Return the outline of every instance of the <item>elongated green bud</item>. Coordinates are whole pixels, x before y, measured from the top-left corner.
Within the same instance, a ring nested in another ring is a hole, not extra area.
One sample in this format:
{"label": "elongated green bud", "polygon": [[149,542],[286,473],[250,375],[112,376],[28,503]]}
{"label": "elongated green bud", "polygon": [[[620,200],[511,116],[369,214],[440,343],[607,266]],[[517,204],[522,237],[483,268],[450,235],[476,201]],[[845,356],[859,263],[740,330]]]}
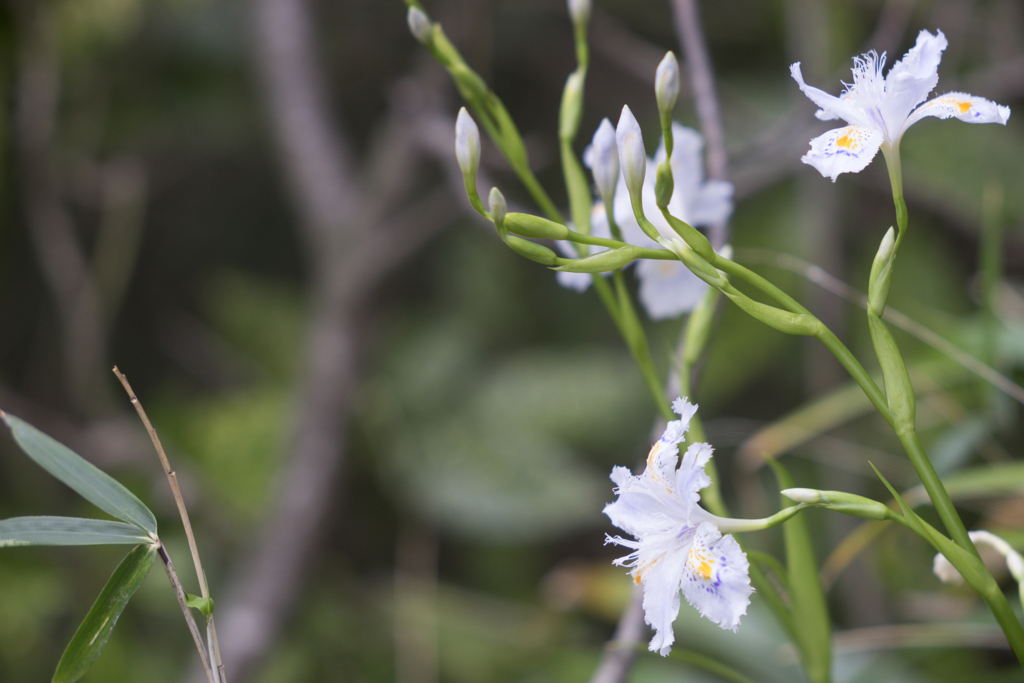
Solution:
{"label": "elongated green bud", "polygon": [[869,327],[872,340],[883,374],[887,401],[897,434],[903,434],[914,429],[914,424],[916,408],[914,391],[904,362],[893,337],[886,326],[870,308],[868,312]]}
{"label": "elongated green bud", "polygon": [[539,239],[556,239],[560,240],[567,239],[570,231],[566,226],[535,215],[513,212],[505,216],[505,224],[509,231],[524,237]]}
{"label": "elongated green bud", "polygon": [[584,75],[578,71],[574,71],[569,76],[564,87],[560,109],[559,120],[559,137],[563,140],[571,140],[576,136],[582,115],[583,107],[583,95]]}
{"label": "elongated green bud", "polygon": [[775,329],[787,334],[807,336],[813,336],[817,334],[821,325],[820,321],[810,315],[794,313],[755,301],[737,290],[724,292],[735,304],[751,316]]}
{"label": "elongated green bud", "polygon": [[507,233],[507,228],[504,224],[507,212],[507,206],[506,201],[503,195],[497,187],[493,187],[490,192],[489,197],[489,203],[492,219],[498,231],[504,237]]}
{"label": "elongated green bud", "polygon": [[872,265],[869,280],[868,293],[869,307],[881,319],[891,287],[891,279],[895,254],[893,250],[895,239],[895,230],[891,226],[883,237]]}
{"label": "elongated green bud", "polygon": [[687,243],[677,237],[670,240],[662,239],[658,241],[662,246],[674,252],[687,267],[697,276],[713,287],[720,288],[725,287],[728,283],[724,276],[712,266],[699,254],[689,247]]}
{"label": "elongated green bud", "polygon": [[562,266],[554,269],[561,271],[569,272],[596,273],[612,271],[625,266],[640,256],[640,249],[632,245],[628,245],[617,249],[607,250]]}
{"label": "elongated green bud", "polygon": [[514,235],[510,235],[504,239],[507,246],[520,255],[524,257],[547,266],[556,266],[560,260],[552,250],[528,240],[522,239]]}
{"label": "elongated green bud", "polygon": [[658,165],[656,173],[655,194],[657,206],[664,211],[667,211],[668,204],[671,199],[674,189],[674,183],[672,171],[670,164],[665,160]]}
{"label": "elongated green bud", "polygon": [[780,493],[793,501],[822,507],[853,516],[867,519],[878,520],[890,519],[894,514],[892,510],[882,503],[865,497],[838,491],[825,491],[803,488],[791,488]]}

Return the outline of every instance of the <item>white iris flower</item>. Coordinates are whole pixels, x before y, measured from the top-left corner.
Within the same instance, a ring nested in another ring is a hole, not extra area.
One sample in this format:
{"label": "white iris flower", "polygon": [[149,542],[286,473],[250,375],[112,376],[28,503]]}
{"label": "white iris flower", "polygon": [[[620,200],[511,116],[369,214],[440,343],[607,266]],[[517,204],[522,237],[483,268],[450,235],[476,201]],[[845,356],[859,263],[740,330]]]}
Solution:
{"label": "white iris flower", "polygon": [[700,491],[711,483],[703,468],[712,456],[712,447],[704,443],[693,443],[687,450],[679,464],[679,446],[698,407],[678,398],[672,406],[682,419],[669,422],[664,433],[651,450],[643,474],[634,477],[627,467],[615,467],[611,475],[619,498],[604,509],[613,524],[635,537],[636,541],[609,536],[606,541],[631,548],[633,552],[615,561],[617,565],[631,567],[634,580],[643,584],[645,621],[656,630],[649,649],[667,655],[674,640],[673,623],[680,609],[680,591],[700,613],[723,628],[735,631],[750,602],[749,562],[734,538],[721,532],[735,522],[737,531],[742,528],[743,520],[728,520],[711,515],[699,506]]}
{"label": "white iris flower", "polygon": [[[674,179],[674,192],[668,207],[672,215],[694,226],[708,226],[724,222],[731,216],[733,185],[725,181],[705,179],[702,155],[704,142],[700,133],[673,122],[674,149],[670,162]],[[639,298],[650,318],[657,320],[676,317],[693,309],[705,293],[708,286],[677,260],[645,260],[638,263]],[[616,169],[617,183],[615,188],[613,217],[621,230],[625,241],[638,246],[656,248],[661,246],[647,236],[636,221],[623,174]],[[653,159],[647,159],[642,191],[644,213],[664,238],[671,239],[678,236],[665,220],[656,204],[655,181],[657,165],[667,157],[663,140]],[[609,151],[608,132],[599,128],[592,145],[584,153],[584,160],[595,172],[596,178],[603,169],[594,167],[600,159],[611,159],[614,151]],[[603,202],[597,202],[591,214],[591,231],[594,236],[611,237]],[[559,272],[558,283],[581,292],[589,286],[590,275]],[[560,244],[561,251],[574,259],[576,255],[569,244]],[[591,253],[602,251],[602,247],[591,247]],[[619,166],[622,160],[615,154],[615,165]]]}
{"label": "white iris flower", "polygon": [[854,58],[853,85],[846,84],[846,90],[839,98],[804,83],[799,61],[791,66],[791,75],[804,93],[820,108],[815,115],[821,120],[843,119],[850,125],[832,130],[812,140],[810,151],[800,159],[834,181],[840,173],[858,172],[867,166],[881,148],[884,154],[897,147],[904,132],[917,121],[929,116],[945,119],[953,117],[969,123],[1006,123],[1011,110],[986,99],[953,91],[924,102],[938,82],[937,68],[948,43],[941,30],[935,36],[923,29],[918,35],[915,46],[882,77],[886,56],[873,52]]}

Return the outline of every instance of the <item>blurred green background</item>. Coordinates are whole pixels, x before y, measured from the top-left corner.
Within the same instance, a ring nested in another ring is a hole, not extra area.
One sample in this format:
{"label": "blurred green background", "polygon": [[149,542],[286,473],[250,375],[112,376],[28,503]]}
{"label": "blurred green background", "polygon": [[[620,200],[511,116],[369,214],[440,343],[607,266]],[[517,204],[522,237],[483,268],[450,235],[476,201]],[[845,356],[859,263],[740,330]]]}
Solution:
{"label": "blurred green background", "polygon": [[[463,197],[451,147],[458,98],[444,72],[409,35],[400,0],[6,0],[0,17],[0,407],[47,431],[129,485],[154,509],[187,589],[198,593],[171,497],[151,447],[109,368],[115,363],[127,374],[167,446],[182,481],[217,606],[225,660],[231,681],[395,681],[402,683],[588,680],[629,596],[632,581],[609,561],[621,552],[603,545],[612,464],[636,465],[648,450],[655,410],[635,367],[595,296],[558,288],[553,274],[505,249]],[[940,68],[939,92],[961,90],[1016,107],[1024,95],[1024,8],[1018,0],[733,0],[699,5],[717,81],[737,204],[731,227],[736,254],[811,307],[874,370],[863,312],[783,267],[778,252],[803,257],[863,292],[876,245],[894,218],[883,163],[832,184],[798,159],[825,128],[788,75],[789,63],[802,60],[807,81],[837,95],[855,54],[875,48],[899,59],[922,28],[944,30],[950,44]],[[901,252],[890,304],[1020,382],[1024,355],[1024,130],[1018,113],[1006,128],[924,120],[902,142],[911,229]],[[760,516],[777,510],[776,489],[758,457],[774,447],[799,484],[885,497],[869,459],[899,488],[914,486],[913,471],[885,424],[846,394],[818,404],[847,381],[838,365],[812,344],[771,331],[725,305],[694,392],[716,453],[725,499],[737,516]],[[901,530],[886,530],[848,567],[841,561],[853,520],[810,513],[837,632],[837,681],[1024,681],[969,590],[944,587],[931,575],[931,548]],[[575,68],[571,29],[562,0],[433,0],[424,5],[505,102],[527,141],[533,168],[559,204],[565,205],[557,145],[557,110],[564,78]],[[1021,407],[907,334],[896,335],[915,367],[920,426],[940,472],[990,472],[1001,487],[958,495],[969,528],[995,528],[1020,547],[1024,534]],[[0,552],[0,682],[43,681],[122,553],[120,549],[8,549]],[[650,154],[658,143],[652,76],[665,50],[679,50],[670,0],[595,0],[592,55],[578,152],[601,120],[628,104],[641,122]],[[196,681],[197,658],[162,571],[155,570],[132,602],[87,681]],[[679,645],[719,657],[758,681],[802,680],[772,616],[756,595],[738,635],[720,631],[683,605]],[[98,513],[33,465],[6,436],[0,439],[0,516]],[[722,680],[680,661],[641,654],[631,681]],[[483,172],[518,207],[534,208],[495,148],[484,141]],[[667,371],[680,327],[679,321],[648,324],[655,361]],[[808,405],[820,408],[787,433],[777,421]],[[675,116],[698,125],[686,82]],[[751,536],[750,544],[779,555],[780,533]],[[996,257],[988,281],[978,275],[985,244]],[[964,648],[966,622],[977,622],[979,636]],[[945,634],[927,626],[944,622],[962,625]]]}

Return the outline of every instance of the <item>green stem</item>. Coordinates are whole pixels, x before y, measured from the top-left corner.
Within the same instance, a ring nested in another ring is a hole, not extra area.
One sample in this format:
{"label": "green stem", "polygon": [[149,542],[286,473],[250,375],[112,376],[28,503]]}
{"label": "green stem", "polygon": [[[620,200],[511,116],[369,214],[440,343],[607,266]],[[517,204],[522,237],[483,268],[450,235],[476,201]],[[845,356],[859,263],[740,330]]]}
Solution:
{"label": "green stem", "polygon": [[915,429],[911,427],[897,434],[932,502],[939,516],[954,542],[980,558],[977,549],[969,538],[967,531],[921,443]]}
{"label": "green stem", "polygon": [[884,394],[861,364],[857,360],[849,349],[843,344],[828,327],[822,324],[816,336],[843,366],[862,389],[875,408],[890,425],[894,425],[894,420],[888,407],[888,403]]}
{"label": "green stem", "polygon": [[991,589],[979,593],[995,617],[1003,631],[1020,664],[1024,668],[1024,629],[1005,596],[993,580]]}

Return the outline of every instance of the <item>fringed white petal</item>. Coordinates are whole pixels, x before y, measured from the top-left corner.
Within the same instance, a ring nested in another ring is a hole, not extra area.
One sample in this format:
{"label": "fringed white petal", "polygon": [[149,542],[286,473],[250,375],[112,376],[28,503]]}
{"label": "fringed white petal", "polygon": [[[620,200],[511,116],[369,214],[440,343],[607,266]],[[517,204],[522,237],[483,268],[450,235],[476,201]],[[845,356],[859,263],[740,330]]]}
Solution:
{"label": "fringed white petal", "polygon": [[812,140],[810,151],[802,157],[801,161],[814,167],[825,177],[830,177],[834,182],[840,173],[858,172],[867,166],[877,153],[884,139],[883,135],[879,130],[855,126],[848,126],[843,128],[834,129]]}
{"label": "fringed white petal", "polygon": [[918,104],[924,101],[938,83],[938,68],[942,54],[949,42],[940,30],[934,35],[923,29],[918,35],[915,46],[909,50],[907,54],[891,68],[885,79],[885,91],[881,102],[883,115],[893,139],[898,139],[907,126],[903,123]]}
{"label": "fringed white petal", "polygon": [[904,130],[925,117],[934,117],[942,119],[955,118],[968,123],[999,123],[1005,125],[1010,115],[1010,108],[993,102],[984,98],[957,92],[951,92],[934,98],[919,107],[908,117]]}
{"label": "fringed white petal", "polygon": [[829,120],[842,119],[848,121],[860,119],[862,115],[856,105],[847,98],[841,98],[830,94],[820,89],[806,84],[803,78],[799,61],[790,66],[791,77],[796,81],[801,91],[815,104],[820,108],[815,116],[821,120]]}
{"label": "fringed white petal", "polygon": [[688,602],[704,616],[725,629],[737,631],[741,616],[745,615],[753,590],[749,578],[749,561],[732,535],[722,536],[716,526],[709,522],[702,522],[697,528],[688,554],[681,584],[682,591]]}

